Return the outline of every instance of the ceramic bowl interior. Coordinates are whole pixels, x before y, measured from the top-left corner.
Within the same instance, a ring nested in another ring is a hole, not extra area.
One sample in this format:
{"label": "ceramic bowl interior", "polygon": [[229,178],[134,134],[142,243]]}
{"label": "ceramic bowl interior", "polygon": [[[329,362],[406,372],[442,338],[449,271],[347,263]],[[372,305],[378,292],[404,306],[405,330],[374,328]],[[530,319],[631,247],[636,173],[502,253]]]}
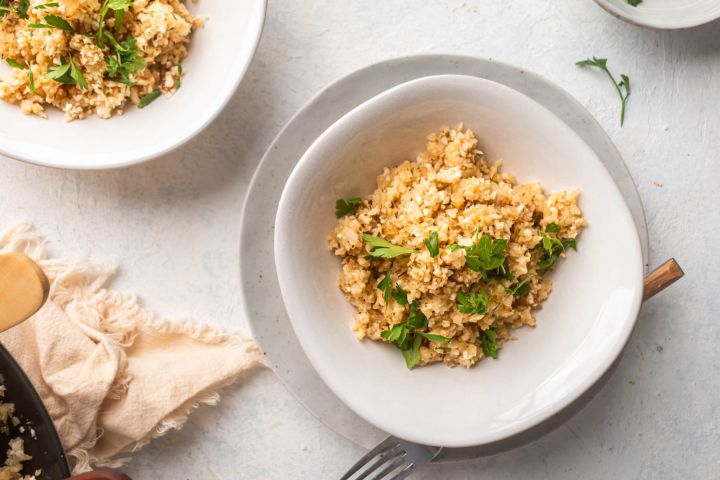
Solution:
{"label": "ceramic bowl interior", "polygon": [[662,29],[676,29],[692,27],[707,23],[720,18],[720,3],[716,0],[644,0],[636,6],[630,5],[627,0],[594,0],[606,10],[616,16],[625,20],[639,25]]}
{"label": "ceramic bowl interior", "polygon": [[0,122],[3,126],[3,138],[0,142],[0,153],[14,158],[48,166],[76,169],[99,169],[126,166],[150,159],[174,149],[194,136],[210,123],[231,98],[247,69],[254,54],[264,23],[266,0],[247,0],[228,2],[216,0],[205,0],[198,2],[186,2],[189,9],[195,14],[208,16],[205,26],[194,33],[188,56],[182,63],[184,74],[182,86],[172,97],[161,97],[143,110],[128,105],[123,115],[104,120],[94,117],[67,123],[63,112],[48,107],[48,119],[23,115],[17,106],[0,101]]}
{"label": "ceramic bowl interior", "polygon": [[[332,390],[358,414],[376,426],[395,435],[421,443],[454,447],[477,446],[509,437],[549,418],[589,388],[619,355],[635,323],[641,300],[643,268],[638,236],[630,214],[615,184],[596,155],[571,129],[541,105],[504,85],[473,77],[447,75],[420,79],[395,87],[352,110],[319,137],[300,160],[285,186],[276,218],[275,258],[282,295],[295,332],[315,369]],[[425,136],[443,125],[455,125],[462,121],[477,134],[482,149],[491,159],[503,158],[506,171],[514,172],[520,181],[540,181],[549,190],[581,188],[581,207],[590,224],[578,242],[579,253],[570,255],[553,274],[554,292],[537,315],[538,327],[516,330],[517,341],[507,343],[498,360],[481,361],[474,369],[450,368],[438,364],[407,371],[399,351],[389,344],[357,341],[350,327],[354,310],[337,287],[341,262],[328,251],[326,240],[335,223],[334,204],[336,198],[367,195],[374,189],[376,176],[384,169],[413,158],[424,149]]]}

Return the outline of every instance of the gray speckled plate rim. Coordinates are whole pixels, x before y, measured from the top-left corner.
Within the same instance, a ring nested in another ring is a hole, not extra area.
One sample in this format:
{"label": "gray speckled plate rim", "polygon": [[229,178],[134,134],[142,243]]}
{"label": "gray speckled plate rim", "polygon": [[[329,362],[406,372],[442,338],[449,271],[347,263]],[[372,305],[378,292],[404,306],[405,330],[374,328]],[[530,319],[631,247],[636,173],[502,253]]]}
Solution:
{"label": "gray speckled plate rim", "polygon": [[[262,159],[249,185],[241,215],[240,264],[241,289],[240,302],[256,341],[265,353],[268,363],[288,390],[309,412],[334,431],[357,444],[369,449],[387,435],[359,417],[334,395],[313,369],[296,338],[280,296],[274,261],[273,242],[275,214],[282,189],[295,164],[310,145],[325,129],[354,107],[395,85],[420,77],[449,73],[472,75],[502,83],[521,92],[542,104],[573,128],[601,159],[620,189],[633,216],[639,234],[646,271],[648,264],[648,233],[642,203],[625,163],[608,135],[587,110],[564,90],[538,75],[517,67],[487,59],[453,55],[420,55],[387,60],[361,69],[341,78],[319,92],[298,111],[275,138]],[[521,446],[542,436],[566,421],[586,404],[602,387],[614,370],[614,365],[593,387],[567,408],[531,429],[501,442],[463,449],[446,449],[439,460],[453,460],[490,455]]]}

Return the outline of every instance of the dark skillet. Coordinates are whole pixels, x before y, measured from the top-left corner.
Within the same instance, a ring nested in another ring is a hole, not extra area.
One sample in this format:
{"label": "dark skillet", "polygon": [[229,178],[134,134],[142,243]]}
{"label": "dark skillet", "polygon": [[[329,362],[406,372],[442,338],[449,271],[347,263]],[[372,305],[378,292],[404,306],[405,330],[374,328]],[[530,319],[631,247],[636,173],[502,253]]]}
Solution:
{"label": "dark skillet", "polygon": [[[43,472],[38,476],[38,480],[62,480],[70,477],[70,469],[60,440],[49,415],[41,399],[25,374],[4,347],[0,344],[0,372],[3,376],[6,389],[6,393],[3,403],[15,403],[15,415],[21,419],[21,424],[26,426],[25,432],[21,433],[16,429],[11,429],[11,438],[19,437],[23,438],[25,452],[33,457],[32,461],[24,462],[23,474],[32,474],[39,469]],[[130,480],[127,476],[108,470],[98,470],[72,479],[79,480],[105,479],[110,480]],[[8,438],[0,433],[0,465],[4,464],[7,454],[5,447]],[[28,426],[32,427],[35,433],[34,439]]]}

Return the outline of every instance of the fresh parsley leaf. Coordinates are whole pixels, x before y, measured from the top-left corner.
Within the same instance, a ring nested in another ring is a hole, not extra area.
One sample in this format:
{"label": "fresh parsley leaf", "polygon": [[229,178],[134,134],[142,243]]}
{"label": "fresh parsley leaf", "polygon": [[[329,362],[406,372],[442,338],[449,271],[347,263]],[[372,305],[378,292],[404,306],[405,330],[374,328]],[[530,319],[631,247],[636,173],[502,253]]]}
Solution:
{"label": "fresh parsley leaf", "polygon": [[417,332],[417,334],[431,341],[439,343],[446,343],[450,342],[450,339],[446,337],[440,335],[434,334],[430,334],[422,332]]}
{"label": "fresh parsley leaf", "polygon": [[28,67],[27,66],[21,63],[16,60],[9,58],[8,57],[5,61],[10,67],[18,69],[25,69]]}
{"label": "fresh parsley leaf", "polygon": [[386,304],[388,304],[392,293],[392,281],[390,275],[390,271],[387,271],[382,280],[378,283],[377,288],[383,292],[383,297]]}
{"label": "fresh parsley leaf", "polygon": [[42,10],[50,8],[58,7],[59,6],[59,2],[50,2],[48,3],[41,4],[33,7],[35,9]]}
{"label": "fresh parsley leaf", "polygon": [[177,90],[181,88],[182,84],[182,80],[183,70],[182,65],[178,65],[177,70],[178,76],[175,82],[175,90]]}
{"label": "fresh parsley leaf", "polygon": [[396,282],[395,289],[392,293],[392,295],[396,302],[401,305],[406,305],[410,302],[408,302],[407,292]]}
{"label": "fresh parsley leaf", "polygon": [[61,57],[61,65],[54,65],[49,68],[45,78],[56,81],[60,83],[69,84],[74,84],[75,80],[70,76],[70,70],[71,66],[67,62],[64,57]]}
{"label": "fresh parsley leaf", "polygon": [[28,69],[26,73],[27,76],[29,81],[29,89],[32,94],[36,94],[36,91],[34,81],[34,76],[32,70]]}
{"label": "fresh parsley leaf", "polygon": [[402,350],[402,353],[405,359],[407,368],[410,369],[414,368],[420,361],[420,348],[422,341],[422,337],[418,335],[414,335],[411,347]]}
{"label": "fresh parsley leaf", "polygon": [[401,247],[393,244],[384,239],[366,234],[364,234],[363,237],[364,241],[370,245],[370,256],[378,258],[394,258],[399,256],[408,255],[413,253],[417,253],[417,250]]}
{"label": "fresh parsley leaf", "polygon": [[402,331],[407,328],[405,323],[395,325],[390,329],[381,332],[381,337],[391,342],[394,342],[400,339],[403,332]]}
{"label": "fresh parsley leaf", "polygon": [[[338,199],[336,202],[336,208],[335,212],[336,218],[341,218],[345,216],[352,215],[356,214],[357,210],[363,201],[361,198],[353,197],[354,198],[342,199]],[[176,81],[176,88],[178,88]],[[180,78],[178,76],[178,81]],[[181,73],[181,69],[179,72]]]}
{"label": "fresh parsley leaf", "polygon": [[580,67],[594,67],[603,71],[611,81],[620,99],[621,104],[620,119],[621,126],[624,125],[626,106],[627,100],[631,93],[630,80],[628,76],[624,74],[621,75],[621,80],[619,83],[607,67],[607,59],[603,58],[592,57],[575,63]]}
{"label": "fresh parsley leaf", "polygon": [[555,223],[551,223],[547,225],[546,229],[546,233],[557,234],[560,230],[560,226]]}
{"label": "fresh parsley leaf", "polygon": [[486,313],[489,305],[490,299],[488,294],[484,289],[479,292],[459,292],[457,295],[457,302],[456,307],[459,312],[471,315],[476,314],[482,314]]}
{"label": "fresh parsley leaf", "polygon": [[536,248],[541,249],[543,252],[538,262],[538,267],[542,273],[545,273],[553,267],[563,252],[570,248],[577,251],[576,241],[573,239],[561,239],[557,238],[557,232],[559,232],[559,227],[556,229],[550,227],[555,224],[551,224],[546,228],[546,232],[541,241]]}
{"label": "fresh parsley leaf", "polygon": [[428,325],[428,318],[424,315],[420,309],[420,305],[419,300],[415,299],[410,305],[410,311],[409,316],[407,322],[408,327],[414,330],[424,328]]}
{"label": "fresh parsley leaf", "polygon": [[[98,22],[98,30],[95,35],[99,46],[103,48],[105,43],[104,28],[105,19],[109,10],[113,10],[114,14],[119,10],[125,10],[134,4],[131,0],[104,0],[101,7]],[[117,26],[118,18],[116,15],[115,19]],[[121,15],[121,23],[125,16]]]}
{"label": "fresh parsley leaf", "polygon": [[439,253],[439,244],[438,231],[434,231],[428,238],[424,240],[424,242],[432,258],[433,257],[437,257]]}
{"label": "fresh parsley leaf", "polygon": [[48,26],[67,31],[74,34],[74,28],[66,21],[60,17],[56,15],[48,15],[43,18]]}
{"label": "fresh parsley leaf", "polygon": [[113,11],[115,22],[114,28],[116,33],[121,31],[122,28],[124,24],[126,10],[119,9]]}
{"label": "fresh parsley leaf", "polygon": [[70,76],[81,89],[86,90],[89,88],[88,82],[84,77],[82,73],[75,63],[71,55],[70,60]]}
{"label": "fresh parsley leaf", "polygon": [[158,98],[161,94],[162,93],[158,91],[154,91],[142,97],[139,103],[138,104],[138,108],[142,109],[146,107]]}
{"label": "fresh parsley leaf", "polygon": [[136,39],[130,35],[123,42],[118,42],[107,30],[104,34],[105,38],[110,42],[114,50],[113,54],[105,57],[106,66],[105,71],[109,79],[131,86],[135,85],[131,80],[131,75],[140,71],[146,67],[146,63],[142,57],[138,54]]}
{"label": "fresh parsley leaf", "polygon": [[520,297],[528,295],[531,291],[531,287],[529,283],[530,277],[528,277],[511,288],[510,293],[515,297]]}
{"label": "fresh parsley leaf", "polygon": [[29,0],[21,0],[18,2],[17,13],[20,17],[24,19],[28,19],[28,13],[27,13],[30,7],[30,3]]}
{"label": "fresh parsley leaf", "polygon": [[641,2],[642,4],[642,0],[627,0],[628,4],[634,7],[637,7]]}
{"label": "fresh parsley leaf", "polygon": [[485,233],[481,238],[468,247],[463,247],[466,251],[466,265],[469,269],[480,273],[485,280],[495,277],[504,277],[507,273],[505,262],[507,254],[508,241],[502,239],[496,240]]}
{"label": "fresh parsley leaf", "polygon": [[497,331],[493,328],[487,330],[481,331],[480,337],[483,353],[485,357],[489,357],[494,359],[498,358]]}

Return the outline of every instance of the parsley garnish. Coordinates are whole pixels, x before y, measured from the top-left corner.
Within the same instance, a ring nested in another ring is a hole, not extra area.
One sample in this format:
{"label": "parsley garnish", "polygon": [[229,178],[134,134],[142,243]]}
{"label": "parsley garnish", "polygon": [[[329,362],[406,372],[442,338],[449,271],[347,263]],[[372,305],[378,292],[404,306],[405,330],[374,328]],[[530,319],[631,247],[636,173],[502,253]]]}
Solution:
{"label": "parsley garnish", "polygon": [[129,76],[142,70],[146,67],[146,63],[137,51],[136,41],[134,37],[130,36],[122,42],[117,42],[113,36],[107,32],[105,32],[106,39],[109,41],[115,50],[113,54],[105,57],[106,67],[105,72],[110,79],[131,86],[135,85]]}
{"label": "parsley garnish", "polygon": [[34,77],[32,71],[29,67],[14,59],[10,58],[6,59],[6,63],[13,68],[24,70],[26,70],[26,74],[28,78],[29,82],[29,89],[32,94],[36,93],[34,82]]}
{"label": "parsley garnish", "polygon": [[41,4],[33,7],[35,9],[42,10],[54,7],[58,7],[59,6],[59,2],[50,2],[48,3]]}
{"label": "parsley garnish", "polygon": [[383,297],[386,304],[388,304],[392,293],[392,281],[390,275],[390,271],[388,271],[380,282],[378,283],[377,288],[383,291]]}
{"label": "parsley garnish", "polygon": [[158,98],[161,94],[161,92],[157,91],[155,91],[143,96],[138,104],[138,109],[142,109],[146,107]]}
{"label": "parsley garnish", "polygon": [[410,302],[408,302],[407,292],[396,282],[395,288],[392,293],[392,295],[396,302],[401,305],[406,305]]}
{"label": "parsley garnish", "polygon": [[88,83],[75,63],[71,55],[68,62],[65,57],[61,57],[61,64],[50,67],[45,78],[65,84],[77,84],[82,89],[88,89]]}
{"label": "parsley garnish", "polygon": [[357,210],[362,203],[363,202],[361,198],[353,197],[354,198],[342,199],[338,199],[336,202],[336,208],[335,212],[336,218],[341,218],[345,216],[352,215],[356,214]]}
{"label": "parsley garnish", "polygon": [[182,85],[182,76],[183,72],[182,65],[178,65],[177,70],[178,76],[175,82],[175,90],[178,90]]}
{"label": "parsley garnish", "polygon": [[634,7],[637,7],[641,2],[642,4],[642,0],[627,0],[628,4],[629,4]]}
{"label": "parsley garnish", "polygon": [[508,293],[515,297],[519,297],[528,295],[530,293],[531,287],[529,283],[528,283],[532,276],[527,276],[525,279],[517,283],[513,286],[509,287],[503,286]]}
{"label": "parsley garnish", "polygon": [[459,312],[471,315],[476,314],[482,314],[486,313],[489,305],[490,299],[488,294],[484,289],[479,292],[459,292],[457,295],[457,302],[456,307]]}
{"label": "parsley garnish", "polygon": [[538,262],[538,267],[543,274],[551,269],[557,261],[561,254],[565,252],[569,248],[577,250],[576,240],[572,239],[559,239],[557,236],[561,228],[556,224],[552,223],[547,226],[541,241],[536,248],[544,250]]}
{"label": "parsley garnish", "polygon": [[446,343],[451,340],[441,335],[430,334],[423,332],[419,332],[416,330],[427,327],[428,322],[426,317],[420,310],[419,305],[419,301],[415,299],[410,306],[410,312],[407,321],[393,326],[389,329],[382,332],[381,337],[394,344],[401,350],[406,362],[407,368],[411,369],[420,362],[420,348],[423,338],[438,343]]}
{"label": "parsley garnish", "polygon": [[608,77],[611,81],[616,90],[621,102],[620,123],[623,127],[625,116],[626,102],[631,93],[630,80],[628,76],[624,74],[619,75],[622,81],[618,82],[609,70],[607,66],[607,59],[594,57],[592,59],[588,59],[576,62],[576,65],[582,67],[596,67],[605,72]]}
{"label": "parsley garnish", "polygon": [[493,358],[497,360],[498,356],[497,333],[496,329],[492,328],[487,330],[481,331],[480,340],[481,338],[481,344],[484,356]]}
{"label": "parsley garnish", "polygon": [[485,233],[479,240],[477,231],[473,240],[473,244],[469,246],[461,246],[454,243],[451,247],[452,251],[462,248],[466,251],[466,265],[469,269],[480,273],[485,281],[495,277],[503,277],[507,276],[507,269],[505,265],[505,261],[507,254],[508,241],[502,239],[496,240]]}
{"label": "parsley garnish", "polygon": [[29,0],[20,0],[17,7],[10,6],[6,0],[0,0],[0,18],[4,17],[5,14],[10,13],[15,13],[20,17],[24,19],[28,18],[27,12],[30,6]]}
{"label": "parsley garnish", "polygon": [[[116,28],[118,23],[122,24],[124,17],[124,10],[133,5],[132,0],[104,0],[101,7],[98,23],[98,30],[96,34],[96,38],[99,46],[102,48],[104,45],[105,37],[103,33],[104,29],[104,24],[106,16],[109,10],[113,10],[116,22]],[[123,12],[119,14],[118,12]]]}
{"label": "parsley garnish", "polygon": [[439,252],[439,244],[438,231],[434,231],[428,238],[424,240],[424,242],[431,256],[434,257],[438,256]]}
{"label": "parsley garnish", "polygon": [[394,258],[399,256],[408,255],[413,253],[417,253],[417,250],[398,246],[391,243],[384,239],[366,234],[364,234],[363,237],[364,241],[370,245],[370,254],[369,256],[377,258]]}
{"label": "parsley garnish", "polygon": [[54,28],[59,29],[73,33],[75,32],[73,27],[66,21],[60,17],[56,15],[46,15],[44,19],[46,23],[32,23],[28,24],[28,28]]}

